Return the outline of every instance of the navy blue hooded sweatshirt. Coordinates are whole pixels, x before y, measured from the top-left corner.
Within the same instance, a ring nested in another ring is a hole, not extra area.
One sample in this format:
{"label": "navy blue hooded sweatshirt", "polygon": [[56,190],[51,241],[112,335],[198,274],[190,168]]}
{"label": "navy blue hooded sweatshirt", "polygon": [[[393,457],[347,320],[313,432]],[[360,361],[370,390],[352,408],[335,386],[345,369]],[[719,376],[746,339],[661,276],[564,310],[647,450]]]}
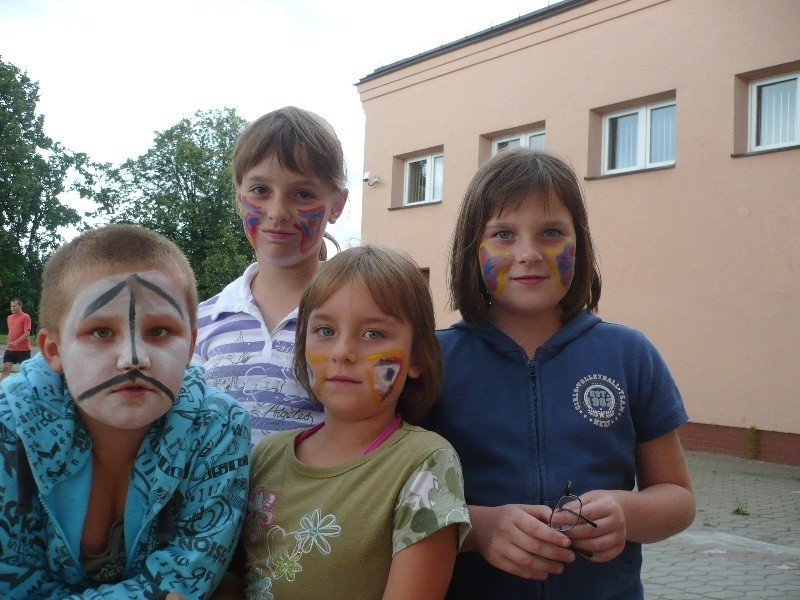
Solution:
{"label": "navy blue hooded sweatshirt", "polygon": [[[500,330],[485,321],[473,327],[461,322],[437,332],[445,363],[445,378],[441,396],[424,425],[442,435],[456,448],[462,462],[468,505],[495,506],[513,503],[554,505],[570,480],[576,496],[594,489],[635,489],[635,445],[668,434],[688,419],[679,391],[660,354],[640,331],[606,322],[584,311],[565,324],[529,360],[524,350]],[[467,599],[643,599],[641,579],[641,544],[628,542],[621,555],[606,563],[593,563],[579,557],[560,574],[544,582],[525,580],[491,566],[476,552],[459,554],[448,598]]]}

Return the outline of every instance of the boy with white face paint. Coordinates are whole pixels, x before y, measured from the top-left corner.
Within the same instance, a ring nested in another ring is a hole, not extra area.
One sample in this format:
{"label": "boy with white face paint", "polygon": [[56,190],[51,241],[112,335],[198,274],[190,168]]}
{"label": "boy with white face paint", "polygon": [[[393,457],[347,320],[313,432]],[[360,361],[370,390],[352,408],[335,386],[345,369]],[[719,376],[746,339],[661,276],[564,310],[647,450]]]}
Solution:
{"label": "boy with white face paint", "polygon": [[188,366],[195,342],[197,301],[194,278],[187,259],[175,245],[156,233],[131,225],[112,225],[85,233],[61,247],[45,265],[40,312],[39,356],[26,363],[19,374],[4,381],[0,390],[0,487],[7,510],[0,514],[0,596],[4,598],[207,598],[228,566],[241,527],[249,473],[249,416],[232,398],[208,387],[198,368]]}

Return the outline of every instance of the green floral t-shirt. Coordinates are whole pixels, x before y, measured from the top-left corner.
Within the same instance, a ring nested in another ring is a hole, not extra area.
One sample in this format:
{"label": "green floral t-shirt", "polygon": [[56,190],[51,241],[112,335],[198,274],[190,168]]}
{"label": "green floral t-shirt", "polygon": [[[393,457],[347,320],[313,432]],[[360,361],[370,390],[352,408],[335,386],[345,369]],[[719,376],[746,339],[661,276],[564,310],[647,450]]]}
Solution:
{"label": "green floral t-shirt", "polygon": [[248,598],[269,600],[315,598],[382,598],[393,555],[448,525],[458,524],[460,545],[469,530],[469,518],[464,496],[460,463],[454,450],[442,437],[420,428],[405,424],[375,451],[356,460],[331,468],[315,468],[298,462],[293,451],[297,431],[275,434],[260,442],[253,451],[251,489],[243,539],[248,561]]}

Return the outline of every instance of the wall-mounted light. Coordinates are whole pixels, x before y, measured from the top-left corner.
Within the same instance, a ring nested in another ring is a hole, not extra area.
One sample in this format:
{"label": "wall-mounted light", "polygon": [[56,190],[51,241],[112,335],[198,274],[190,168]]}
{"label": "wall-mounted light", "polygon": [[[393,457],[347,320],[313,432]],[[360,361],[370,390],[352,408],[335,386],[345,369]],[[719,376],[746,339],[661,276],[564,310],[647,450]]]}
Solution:
{"label": "wall-mounted light", "polygon": [[367,171],[363,175],[363,182],[369,186],[373,186],[380,182],[380,178],[377,176],[372,176],[371,172]]}

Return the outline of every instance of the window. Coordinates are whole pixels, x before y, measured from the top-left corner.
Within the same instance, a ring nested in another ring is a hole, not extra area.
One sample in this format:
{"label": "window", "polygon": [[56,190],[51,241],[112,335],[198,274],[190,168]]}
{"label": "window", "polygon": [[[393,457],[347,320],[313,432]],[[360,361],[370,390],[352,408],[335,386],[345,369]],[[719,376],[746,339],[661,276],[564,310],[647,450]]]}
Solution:
{"label": "window", "polygon": [[750,84],[750,150],[755,151],[784,147],[798,144],[800,140],[798,133],[798,122],[800,122],[800,104],[798,104],[798,89],[800,78],[800,73],[793,74],[754,81]]}
{"label": "window", "polygon": [[528,132],[519,133],[499,138],[493,140],[493,146],[492,153],[495,154],[504,149],[525,146],[537,149],[545,149],[545,134],[544,130],[536,130]]}
{"label": "window", "polygon": [[603,174],[610,174],[675,164],[676,122],[676,105],[674,100],[625,110],[605,115],[603,121]]}
{"label": "window", "polygon": [[412,205],[442,200],[443,178],[443,154],[438,153],[420,157],[415,157],[406,161],[405,175],[404,205]]}

